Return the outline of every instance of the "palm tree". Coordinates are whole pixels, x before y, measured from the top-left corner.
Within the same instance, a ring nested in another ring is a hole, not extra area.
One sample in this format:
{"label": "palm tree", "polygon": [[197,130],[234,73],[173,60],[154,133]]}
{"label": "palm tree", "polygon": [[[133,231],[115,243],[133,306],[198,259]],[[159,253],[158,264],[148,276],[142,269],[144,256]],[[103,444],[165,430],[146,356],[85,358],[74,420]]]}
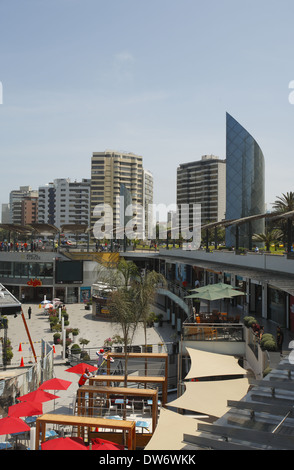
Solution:
{"label": "palm tree", "polygon": [[[273,205],[274,212],[278,214],[283,214],[289,212],[294,211],[294,192],[290,191],[285,194],[283,192],[282,196],[278,197],[277,198]],[[281,229],[284,235],[284,243],[287,239],[288,247],[288,252],[292,251],[291,250],[292,240],[292,218],[288,216],[286,223],[282,220],[280,223],[281,225]]]}
{"label": "palm tree", "polygon": [[277,196],[277,198],[273,205],[274,212],[276,212],[280,214],[292,211],[294,211],[294,192],[290,191],[285,194],[283,192],[282,196]]}
{"label": "palm tree", "polygon": [[[111,314],[112,320],[120,326],[121,335],[120,336],[120,341],[124,346],[125,371],[124,376],[124,386],[127,387],[128,365],[128,350],[133,341],[133,338],[139,322],[143,322],[145,337],[145,347],[146,349],[147,337],[146,330],[150,307],[154,300],[157,286],[159,282],[165,283],[165,278],[154,271],[145,273],[144,275],[140,275],[139,268],[131,261],[120,260],[117,269],[108,274],[108,283],[111,287],[111,293],[108,299],[108,303]],[[123,419],[125,419],[126,415],[126,409],[124,405]]]}
{"label": "palm tree", "polygon": [[132,342],[140,317],[140,313],[136,304],[136,292],[134,288],[134,280],[138,275],[138,267],[131,261],[121,260],[118,264],[117,270],[113,271],[111,275],[110,274],[112,292],[109,297],[108,302],[112,317],[112,320],[119,325],[122,333],[121,338],[124,346],[125,358],[125,386],[127,386],[128,345],[132,343]]}
{"label": "palm tree", "polygon": [[257,242],[260,242],[265,243],[266,249],[268,251],[270,251],[270,244],[275,243],[282,238],[283,234],[282,230],[277,229],[273,229],[273,230],[266,229],[265,233],[255,234],[253,235],[252,239]]}
{"label": "palm tree", "polygon": [[143,324],[144,329],[145,347],[145,352],[147,348],[147,326],[148,320],[150,316],[150,306],[153,304],[158,284],[161,283],[164,285],[166,281],[163,275],[154,271],[150,271],[141,276],[137,278],[135,282],[134,287],[136,298],[136,304],[138,309],[140,313],[140,320]]}

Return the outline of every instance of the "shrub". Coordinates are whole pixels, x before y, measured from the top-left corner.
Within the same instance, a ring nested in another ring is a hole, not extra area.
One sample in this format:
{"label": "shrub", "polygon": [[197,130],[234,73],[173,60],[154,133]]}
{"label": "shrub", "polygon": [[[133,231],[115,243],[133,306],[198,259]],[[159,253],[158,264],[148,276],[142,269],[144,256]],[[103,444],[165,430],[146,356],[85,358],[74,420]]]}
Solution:
{"label": "shrub", "polygon": [[49,318],[50,325],[51,323],[55,324],[58,323],[59,319],[56,315],[50,315]]}
{"label": "shrub", "polygon": [[54,344],[58,344],[60,342],[61,334],[57,332],[58,333],[54,333],[53,338]]}
{"label": "shrub", "polygon": [[61,314],[65,321],[68,320],[69,316],[67,312],[63,312],[62,310]]}
{"label": "shrub", "polygon": [[271,334],[264,334],[260,342],[260,346],[262,350],[272,351],[276,351],[277,349],[277,345],[274,336]]}
{"label": "shrub", "polygon": [[6,358],[9,363],[12,360],[13,356],[12,347],[11,349],[10,347],[6,349]]}
{"label": "shrub", "polygon": [[83,347],[89,343],[91,341],[83,338],[79,338],[79,343],[84,346],[82,347],[85,348]]}
{"label": "shrub", "polygon": [[274,339],[273,335],[268,333],[264,333],[266,334],[263,334],[260,342],[261,344],[269,340],[270,340]]}
{"label": "shrub", "polygon": [[79,354],[81,353],[81,349],[79,345],[75,343],[74,343],[71,348],[71,353],[74,354]]}
{"label": "shrub", "polygon": [[262,350],[271,351],[277,351],[277,346],[275,340],[267,340],[269,341],[265,341],[261,346]]}
{"label": "shrub", "polygon": [[254,322],[255,323],[256,323],[256,319],[252,316],[245,316],[243,320],[244,324],[247,328],[250,328]]}
{"label": "shrub", "polygon": [[53,332],[57,332],[61,331],[62,328],[60,323],[56,323],[58,324],[50,324],[51,328],[51,329]]}
{"label": "shrub", "polygon": [[85,351],[81,351],[81,359],[86,362],[87,362],[91,359],[90,358],[89,354]]}

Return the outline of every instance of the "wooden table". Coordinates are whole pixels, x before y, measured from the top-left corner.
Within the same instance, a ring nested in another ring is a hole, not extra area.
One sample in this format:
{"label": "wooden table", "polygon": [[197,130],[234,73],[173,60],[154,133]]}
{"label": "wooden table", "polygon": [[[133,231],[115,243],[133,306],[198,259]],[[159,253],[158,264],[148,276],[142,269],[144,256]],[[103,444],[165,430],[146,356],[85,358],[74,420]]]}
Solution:
{"label": "wooden table", "polygon": [[[143,383],[148,384],[157,383],[162,385],[162,405],[164,406],[167,402],[167,377],[157,376],[127,376],[127,382],[136,383]],[[93,385],[97,382],[107,382],[107,386],[112,382],[124,382],[125,378],[123,375],[97,375],[89,378],[89,385]]]}
{"label": "wooden table", "polygon": [[136,450],[136,438],[135,421],[115,420],[100,418],[89,417],[69,415],[45,414],[37,418],[36,425],[36,435],[35,448],[39,450],[40,431],[41,433],[41,442],[45,442],[46,425],[47,423],[67,426],[78,426],[80,436],[80,428],[82,427],[93,428],[91,427],[107,428],[115,430],[119,430],[126,431],[128,435],[127,443],[128,447],[128,450]]}

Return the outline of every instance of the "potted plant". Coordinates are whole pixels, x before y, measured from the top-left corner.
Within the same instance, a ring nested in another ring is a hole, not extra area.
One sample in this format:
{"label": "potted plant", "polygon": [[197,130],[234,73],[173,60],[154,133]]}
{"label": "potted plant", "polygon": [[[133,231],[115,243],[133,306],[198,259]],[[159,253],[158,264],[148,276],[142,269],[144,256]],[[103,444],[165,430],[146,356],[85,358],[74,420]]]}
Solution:
{"label": "potted plant", "polygon": [[53,339],[54,344],[59,344],[60,342],[61,334],[58,332],[56,332],[55,334],[54,332]]}
{"label": "potted plant", "polygon": [[62,324],[58,323],[51,326],[51,331],[54,332],[60,332],[62,328],[61,329],[61,325]]}
{"label": "potted plant", "polygon": [[77,328],[73,328],[72,331],[72,333],[74,337],[78,335],[79,333],[79,329]]}
{"label": "potted plant", "polygon": [[243,320],[245,327],[249,328],[253,325],[252,324],[256,323],[256,319],[252,316],[245,316]]}
{"label": "potted plant", "polygon": [[75,355],[76,356],[80,356],[81,352],[81,349],[79,345],[75,343],[74,343],[71,348],[71,354]]}
{"label": "potted plant", "polygon": [[156,318],[156,316],[154,312],[150,312],[150,313],[147,319],[147,327],[152,327]]}
{"label": "potted plant", "polygon": [[161,313],[157,315],[158,323],[159,321],[159,326],[161,327],[163,323],[163,313],[162,315]]}
{"label": "potted plant", "polygon": [[82,350],[81,353],[81,357],[82,361],[88,362],[90,359],[90,357],[88,353],[87,352],[87,351]]}
{"label": "potted plant", "polygon": [[12,348],[11,347],[7,347],[6,350],[6,361],[8,365],[11,364],[11,359],[12,361],[13,355]]}
{"label": "potted plant", "polygon": [[157,314],[156,316],[155,314],[154,323],[154,327],[157,327],[162,326],[162,322],[163,316],[162,314]]}
{"label": "potted plant", "polygon": [[90,341],[86,339],[82,338],[79,338],[79,343],[83,346],[83,350],[84,350],[84,346],[88,344]]}
{"label": "potted plant", "polygon": [[68,336],[72,333],[73,329],[71,328],[66,328],[66,337],[70,337]]}
{"label": "potted plant", "polygon": [[263,351],[277,351],[277,346],[276,341],[273,335],[268,333],[263,335],[261,340],[260,342],[260,346]]}

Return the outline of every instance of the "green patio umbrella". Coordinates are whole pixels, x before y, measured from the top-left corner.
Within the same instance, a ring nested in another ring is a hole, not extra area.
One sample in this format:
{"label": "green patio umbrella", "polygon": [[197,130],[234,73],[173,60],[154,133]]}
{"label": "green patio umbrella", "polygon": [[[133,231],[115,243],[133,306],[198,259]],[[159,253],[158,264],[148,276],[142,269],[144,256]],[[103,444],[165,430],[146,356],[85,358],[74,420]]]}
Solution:
{"label": "green patio umbrella", "polygon": [[192,289],[191,291],[194,292],[204,292],[212,290],[221,290],[226,289],[224,290],[231,289],[235,289],[231,285],[223,283],[219,282],[221,283],[211,284],[209,284],[205,286]]}
{"label": "green patio umbrella", "polygon": [[193,291],[197,291],[195,293],[185,297],[185,298],[205,300],[209,301],[220,300],[226,298],[230,298],[241,295],[245,295],[243,292],[236,290],[232,287],[226,284],[221,283],[217,284],[211,284],[197,289],[193,289]]}

